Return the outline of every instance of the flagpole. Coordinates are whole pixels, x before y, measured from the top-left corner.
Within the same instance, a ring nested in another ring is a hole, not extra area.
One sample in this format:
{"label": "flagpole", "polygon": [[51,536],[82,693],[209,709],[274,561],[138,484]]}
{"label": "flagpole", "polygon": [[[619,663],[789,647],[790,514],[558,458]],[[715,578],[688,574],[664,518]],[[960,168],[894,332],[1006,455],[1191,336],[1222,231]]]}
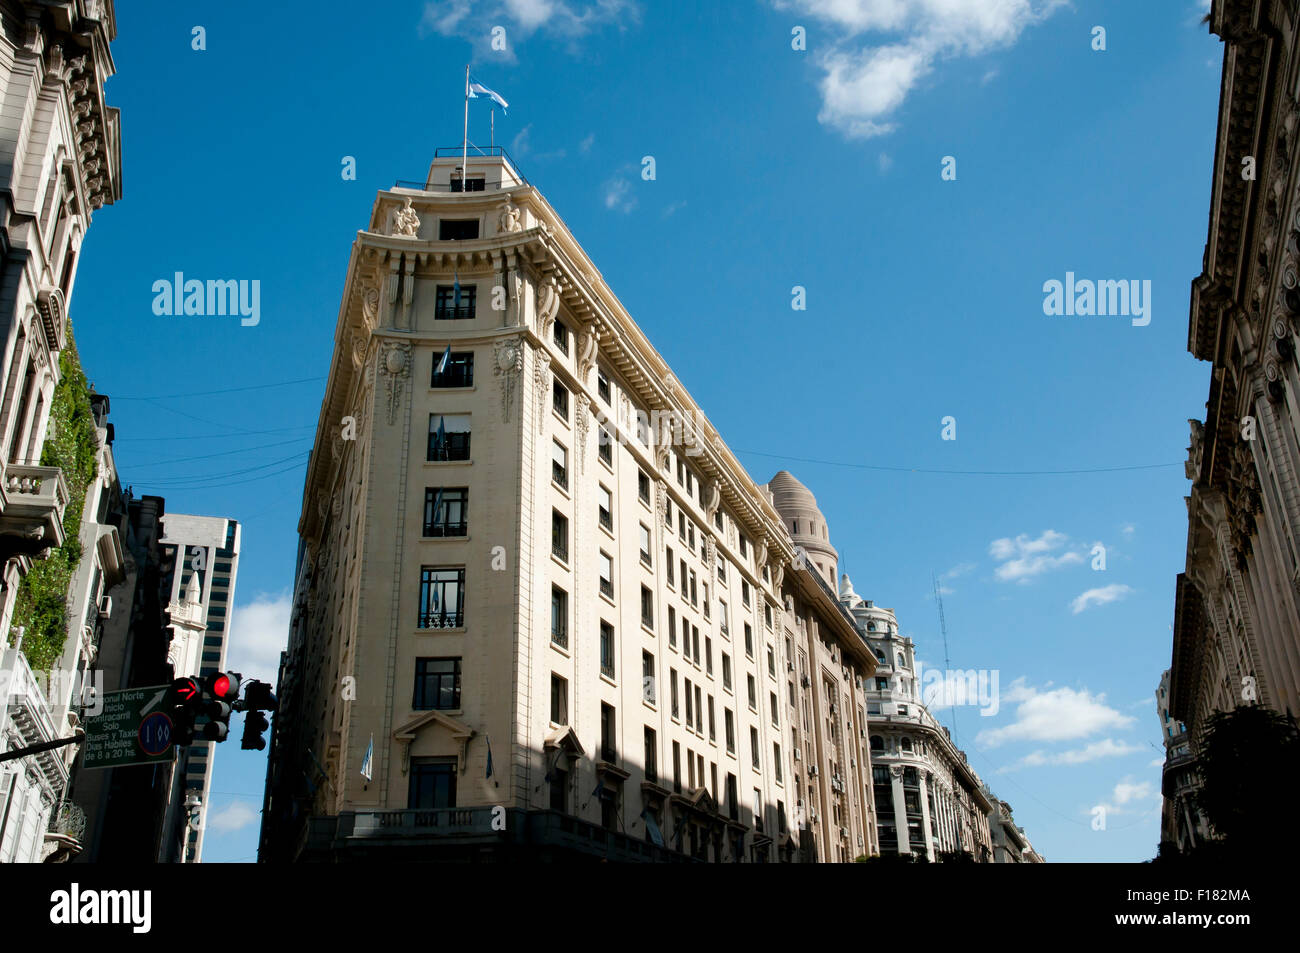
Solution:
{"label": "flagpole", "polygon": [[468,192],[467,148],[468,142],[468,109],[469,87],[469,67],[467,64],[465,74],[464,134],[463,144],[462,185],[462,192]]}
{"label": "flagpole", "polygon": [[494,148],[494,125],[495,107],[493,104],[490,121],[491,125],[490,142],[490,146]]}

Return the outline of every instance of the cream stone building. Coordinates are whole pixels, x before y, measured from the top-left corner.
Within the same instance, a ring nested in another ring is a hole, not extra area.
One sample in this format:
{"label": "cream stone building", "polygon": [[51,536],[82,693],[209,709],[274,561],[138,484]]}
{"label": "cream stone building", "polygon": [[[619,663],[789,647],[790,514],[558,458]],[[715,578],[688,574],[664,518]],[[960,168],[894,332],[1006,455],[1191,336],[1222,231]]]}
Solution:
{"label": "cream stone building", "polygon": [[[1300,375],[1295,356],[1300,320],[1300,69],[1296,16],[1292,5],[1250,0],[1213,0],[1208,26],[1224,43],[1218,134],[1212,174],[1209,229],[1201,273],[1192,283],[1188,350],[1211,365],[1205,420],[1192,420],[1186,477],[1193,482],[1187,500],[1189,522],[1185,572],[1177,577],[1168,714],[1185,725],[1190,761],[1197,756],[1201,732],[1210,714],[1256,703],[1281,713],[1300,714]],[[1199,826],[1183,814],[1176,790],[1187,778],[1188,762],[1172,758],[1166,769],[1165,830],[1190,832]]]}
{"label": "cream stone building", "polygon": [[942,854],[964,853],[980,863],[994,861],[988,816],[995,806],[964,753],[952,742],[948,729],[939,724],[924,703],[913,640],[900,634],[894,610],[879,607],[857,595],[847,575],[841,578],[840,598],[857,623],[876,658],[877,668],[866,697],[876,816],[881,854],[921,854],[933,862]]}
{"label": "cream stone building", "polygon": [[412,851],[464,857],[529,855],[708,861],[849,860],[873,846],[858,676],[873,664],[824,583],[796,564],[795,546],[767,492],[753,482],[606,284],[558,215],[500,149],[474,150],[464,170],[460,148],[437,151],[426,179],[379,193],[369,222],[352,246],[335,334],[335,348],[304,493],[293,613],[270,752],[260,855],[267,860],[341,860]]}

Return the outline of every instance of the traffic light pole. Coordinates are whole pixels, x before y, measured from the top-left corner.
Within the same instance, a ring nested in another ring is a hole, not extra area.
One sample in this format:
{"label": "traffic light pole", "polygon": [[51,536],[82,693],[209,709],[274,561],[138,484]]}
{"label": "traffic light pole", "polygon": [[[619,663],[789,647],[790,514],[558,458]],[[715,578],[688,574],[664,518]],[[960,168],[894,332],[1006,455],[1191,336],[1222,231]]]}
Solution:
{"label": "traffic light pole", "polygon": [[85,736],[83,731],[73,736],[39,743],[27,747],[0,753],[0,762],[4,762],[22,757],[55,749],[83,741]]}

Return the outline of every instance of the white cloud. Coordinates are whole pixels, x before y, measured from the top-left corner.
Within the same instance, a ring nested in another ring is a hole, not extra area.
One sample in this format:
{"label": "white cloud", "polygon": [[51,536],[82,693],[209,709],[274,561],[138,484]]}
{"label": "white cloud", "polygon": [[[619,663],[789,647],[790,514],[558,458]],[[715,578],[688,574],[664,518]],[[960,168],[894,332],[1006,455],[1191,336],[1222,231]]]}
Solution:
{"label": "white cloud", "polygon": [[214,812],[210,812],[206,820],[206,824],[209,830],[224,833],[231,833],[242,829],[258,821],[258,812],[247,804],[237,800],[220,810]]}
{"label": "white cloud", "polygon": [[999,538],[990,543],[989,552],[992,557],[1002,563],[995,569],[995,575],[999,580],[1024,583],[1045,572],[1071,565],[1083,563],[1084,559],[1080,552],[1066,551],[1054,556],[1053,551],[1062,548],[1068,537],[1049,528],[1034,540],[1023,533],[1014,538]]}
{"label": "white cloud", "polygon": [[[470,41],[481,54],[513,62],[515,42],[539,32],[574,40],[605,26],[624,28],[639,23],[640,9],[632,0],[429,0],[424,7],[419,29],[447,36],[459,36]],[[496,25],[506,29],[506,50],[491,50],[492,30]]]}
{"label": "white cloud", "polygon": [[1110,757],[1121,757],[1144,750],[1141,746],[1107,738],[1090,744],[1082,748],[1053,753],[1040,750],[1033,752],[1021,759],[1020,766],[1075,765]]}
{"label": "white cloud", "polygon": [[1105,703],[1105,695],[1064,687],[1048,690],[1029,687],[1023,678],[1018,678],[1001,695],[1002,703],[1017,704],[1015,722],[1004,727],[980,732],[976,740],[983,746],[994,747],[1012,741],[1056,742],[1083,738],[1100,732],[1128,727],[1137,720],[1132,716],[1125,715]]}
{"label": "white cloud", "polygon": [[[956,56],[975,56],[1014,44],[1026,28],[1046,18],[1066,0],[772,0],[777,8],[813,17],[843,33],[818,60],[823,71],[821,122],[839,129],[851,138],[869,138],[890,133],[897,125],[891,119],[911,91],[944,60]],[[862,41],[860,34],[877,34],[884,42]]]}
{"label": "white cloud", "polygon": [[668,218],[687,205],[686,200],[679,200],[672,203],[665,208],[661,214],[661,218]]}
{"label": "white cloud", "polygon": [[878,165],[881,173],[887,173],[893,164],[893,160],[891,156],[882,152],[878,159]]}
{"label": "white cloud", "polygon": [[1163,758],[1152,759],[1148,767],[1157,768],[1163,768],[1165,761]]}
{"label": "white cloud", "polygon": [[595,132],[588,134],[581,142],[579,146],[580,152],[584,154],[589,153],[595,140]]}
{"label": "white cloud", "polygon": [[612,178],[605,183],[603,197],[604,204],[607,209],[629,214],[636,206],[637,200],[631,193],[631,184],[624,178]]}
{"label": "white cloud", "polygon": [[1082,593],[1072,601],[1071,606],[1073,614],[1079,614],[1094,606],[1102,606],[1116,601],[1133,592],[1132,588],[1123,584],[1112,584],[1107,586],[1088,590]]}
{"label": "white cloud", "polygon": [[1156,793],[1151,782],[1145,781],[1138,783],[1133,783],[1126,781],[1122,781],[1115,786],[1112,797],[1116,804],[1125,804],[1131,801],[1149,798]]}
{"label": "white cloud", "polygon": [[1135,532],[1135,526],[1131,523],[1127,523],[1122,526],[1121,531],[1126,537],[1132,537]]}
{"label": "white cloud", "polygon": [[227,651],[227,668],[241,673],[247,679],[257,678],[275,685],[277,680],[280,653],[287,645],[292,598],[287,590],[277,594],[261,593],[252,602],[236,607],[231,621],[230,642]]}

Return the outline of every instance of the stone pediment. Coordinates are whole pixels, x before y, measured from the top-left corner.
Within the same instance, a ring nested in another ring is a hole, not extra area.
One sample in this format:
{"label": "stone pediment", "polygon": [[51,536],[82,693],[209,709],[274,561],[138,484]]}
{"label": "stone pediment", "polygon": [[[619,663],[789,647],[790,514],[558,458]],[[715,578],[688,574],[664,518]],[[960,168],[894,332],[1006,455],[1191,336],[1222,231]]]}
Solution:
{"label": "stone pediment", "polygon": [[574,757],[582,757],[585,753],[576,733],[571,726],[565,726],[552,730],[544,739],[544,749],[549,750],[559,750]]}
{"label": "stone pediment", "polygon": [[431,726],[438,726],[446,730],[459,745],[460,753],[458,760],[460,773],[464,773],[467,766],[467,744],[477,732],[462,722],[439,711],[430,711],[422,714],[393,731],[393,739],[403,743],[402,774],[406,773],[409,767],[411,745],[418,736]]}

